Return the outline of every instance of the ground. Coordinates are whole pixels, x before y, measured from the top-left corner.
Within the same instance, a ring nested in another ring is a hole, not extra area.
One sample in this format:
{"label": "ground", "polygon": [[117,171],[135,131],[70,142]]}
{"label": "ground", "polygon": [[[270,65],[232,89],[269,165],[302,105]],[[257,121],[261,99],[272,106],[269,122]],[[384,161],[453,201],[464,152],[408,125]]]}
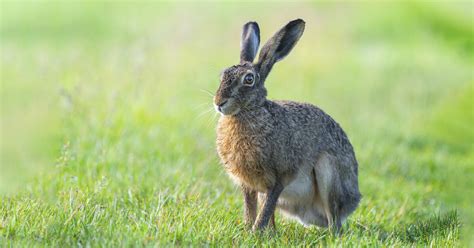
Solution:
{"label": "ground", "polygon": [[[473,218],[474,131],[472,127],[474,100],[472,3],[332,3],[271,4],[225,3],[184,4],[120,3],[113,5],[97,3],[28,3],[2,2],[0,20],[1,76],[0,245],[29,245],[48,246],[122,245],[153,246],[159,245],[260,246],[456,246],[472,244]],[[287,21],[302,17],[306,22],[305,34],[289,56],[277,64],[266,82],[270,98],[310,102],[322,108],[342,125],[354,146],[359,163],[360,189],[363,196],[360,206],[345,224],[343,236],[336,237],[324,229],[304,227],[277,214],[278,231],[255,234],[245,229],[242,220],[242,199],[238,189],[225,174],[215,151],[215,128],[217,117],[212,108],[212,96],[218,86],[219,71],[238,62],[240,29],[247,20],[259,21],[263,42]]]}

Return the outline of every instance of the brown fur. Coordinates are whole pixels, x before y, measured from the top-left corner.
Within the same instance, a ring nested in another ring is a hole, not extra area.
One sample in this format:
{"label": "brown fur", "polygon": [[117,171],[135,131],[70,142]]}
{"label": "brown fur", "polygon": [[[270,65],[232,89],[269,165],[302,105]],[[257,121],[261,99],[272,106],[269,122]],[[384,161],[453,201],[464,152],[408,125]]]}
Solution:
{"label": "brown fur", "polygon": [[217,148],[226,170],[238,183],[262,192],[270,186],[274,184],[275,178],[268,168],[265,167],[263,153],[261,149],[263,144],[258,140],[255,134],[261,132],[261,130],[257,130],[255,126],[247,125],[236,118],[220,118],[218,127]]}

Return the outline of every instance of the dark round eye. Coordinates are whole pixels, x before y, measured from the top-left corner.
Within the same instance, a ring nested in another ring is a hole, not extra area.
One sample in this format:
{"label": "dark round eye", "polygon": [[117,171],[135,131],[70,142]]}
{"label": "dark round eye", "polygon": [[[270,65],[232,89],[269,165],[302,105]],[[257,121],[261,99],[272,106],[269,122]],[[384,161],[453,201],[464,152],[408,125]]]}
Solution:
{"label": "dark round eye", "polygon": [[247,74],[244,78],[244,84],[251,85],[253,84],[254,80],[254,75],[252,74]]}

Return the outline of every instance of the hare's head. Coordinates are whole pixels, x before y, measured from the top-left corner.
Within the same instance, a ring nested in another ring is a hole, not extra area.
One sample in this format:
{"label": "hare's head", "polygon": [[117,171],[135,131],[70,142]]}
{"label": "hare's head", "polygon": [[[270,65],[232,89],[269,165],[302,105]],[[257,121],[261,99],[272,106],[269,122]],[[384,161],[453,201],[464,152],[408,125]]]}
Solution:
{"label": "hare's head", "polygon": [[298,19],[290,22],[277,32],[263,47],[260,52],[258,62],[253,63],[255,57],[257,53],[260,41],[260,31],[257,22],[250,22],[244,25],[242,34],[240,58],[240,64],[232,66],[224,70],[220,78],[220,85],[214,98],[214,103],[217,111],[224,115],[236,115],[242,110],[250,110],[260,106],[264,103],[267,93],[264,84],[265,80],[274,64],[285,57],[292,49],[303,33],[305,25],[304,20]]}

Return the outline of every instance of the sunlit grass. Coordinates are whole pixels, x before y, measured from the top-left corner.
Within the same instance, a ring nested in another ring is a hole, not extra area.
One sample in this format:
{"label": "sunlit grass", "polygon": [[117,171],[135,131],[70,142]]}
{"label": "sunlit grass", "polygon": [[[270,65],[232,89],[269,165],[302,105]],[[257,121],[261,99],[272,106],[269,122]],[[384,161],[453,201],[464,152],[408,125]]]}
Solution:
{"label": "sunlit grass", "polygon": [[[461,237],[468,242],[473,225],[472,197],[473,151],[473,114],[472,25],[459,22],[473,17],[463,11],[463,5],[420,5],[421,10],[413,9],[414,5],[344,4],[279,4],[268,6],[261,4],[120,4],[113,6],[101,4],[22,4],[2,3],[0,30],[1,52],[1,168],[0,244],[57,246],[86,245],[175,245],[350,246],[390,245],[395,246],[429,245],[447,247],[460,244]],[[215,114],[212,109],[212,93],[217,87],[219,71],[237,62],[241,24],[249,20],[260,22],[263,41],[287,21],[297,17],[305,19],[308,25],[301,41],[289,57],[276,65],[267,82],[270,98],[311,102],[319,106],[340,122],[353,142],[360,165],[360,185],[363,198],[360,207],[349,219],[340,238],[322,229],[306,228],[277,216],[277,233],[252,234],[243,228],[241,214],[241,195],[222,170],[215,151]],[[439,22],[445,23],[438,31]]]}

